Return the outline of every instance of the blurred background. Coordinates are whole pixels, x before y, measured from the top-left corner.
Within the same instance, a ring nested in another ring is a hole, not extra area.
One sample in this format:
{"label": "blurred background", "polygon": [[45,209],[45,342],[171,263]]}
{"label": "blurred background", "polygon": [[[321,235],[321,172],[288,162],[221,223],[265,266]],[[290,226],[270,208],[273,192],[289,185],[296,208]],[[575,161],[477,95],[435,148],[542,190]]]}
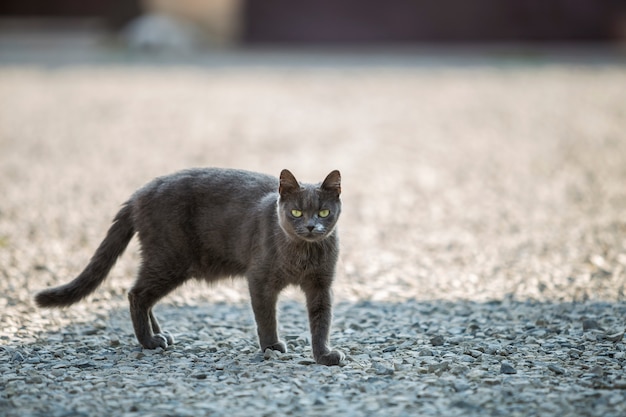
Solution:
{"label": "blurred background", "polygon": [[[624,300],[626,260],[626,1],[613,0],[441,0],[390,0],[383,3],[367,0],[296,2],[285,0],[0,0],[0,191],[0,265],[5,265],[1,291],[31,307],[31,294],[40,288],[65,282],[81,270],[102,238],[115,211],[130,194],[153,177],[191,166],[233,167],[276,174],[287,167],[302,181],[318,182],[334,168],[343,174],[342,252],[336,292],[338,298],[379,300],[461,298],[484,300],[508,296],[557,300]],[[124,292],[136,270],[138,251],[129,250],[98,297],[126,304]],[[181,305],[195,296],[247,300],[244,283],[197,291],[182,291]]]}
{"label": "blurred background", "polygon": [[506,2],[495,0],[446,0],[435,2],[419,0],[390,0],[383,5],[373,0],[346,0],[339,2],[328,0],[295,3],[288,0],[249,1],[243,0],[93,0],[86,1],[72,0],[3,0],[0,4],[0,24],[5,36],[19,32],[46,31],[61,34],[70,30],[114,35],[134,46],[150,48],[176,47],[183,48],[211,45],[246,46],[264,44],[350,44],[413,43],[542,42],[624,42],[626,38],[626,3],[622,0],[521,0]]}

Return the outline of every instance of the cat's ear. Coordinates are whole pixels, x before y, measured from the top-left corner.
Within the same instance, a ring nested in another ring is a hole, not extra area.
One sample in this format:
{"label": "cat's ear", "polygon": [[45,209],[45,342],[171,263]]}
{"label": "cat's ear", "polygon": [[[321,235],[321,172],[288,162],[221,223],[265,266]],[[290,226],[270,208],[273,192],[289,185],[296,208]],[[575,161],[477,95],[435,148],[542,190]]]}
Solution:
{"label": "cat's ear", "polygon": [[332,192],[339,196],[341,192],[341,176],[339,170],[333,170],[325,179],[322,184],[321,187],[322,190]]}
{"label": "cat's ear", "polygon": [[300,190],[300,185],[297,180],[291,172],[287,169],[283,169],[280,175],[279,192],[280,196],[289,194]]}

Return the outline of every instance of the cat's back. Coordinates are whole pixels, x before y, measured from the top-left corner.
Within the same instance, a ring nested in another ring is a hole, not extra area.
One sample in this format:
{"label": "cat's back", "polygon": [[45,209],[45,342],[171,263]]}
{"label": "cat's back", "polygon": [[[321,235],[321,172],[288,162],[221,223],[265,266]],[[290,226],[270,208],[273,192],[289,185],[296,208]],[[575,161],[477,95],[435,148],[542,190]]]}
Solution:
{"label": "cat's back", "polygon": [[141,205],[155,202],[164,207],[185,205],[204,204],[218,205],[243,204],[248,205],[253,202],[258,201],[268,194],[278,192],[278,179],[270,175],[237,169],[213,168],[191,168],[156,178],[141,188],[133,195],[132,200]]}

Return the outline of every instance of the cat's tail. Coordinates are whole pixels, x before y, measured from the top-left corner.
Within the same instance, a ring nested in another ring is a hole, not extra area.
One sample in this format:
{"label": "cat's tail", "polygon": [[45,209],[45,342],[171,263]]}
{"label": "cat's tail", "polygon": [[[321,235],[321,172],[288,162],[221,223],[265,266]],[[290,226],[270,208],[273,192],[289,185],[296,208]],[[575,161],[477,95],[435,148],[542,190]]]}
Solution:
{"label": "cat's tail", "polygon": [[72,281],[64,285],[44,290],[35,295],[35,301],[39,307],[59,307],[68,306],[79,301],[93,292],[105,279],[119,257],[123,253],[135,232],[132,217],[132,209],[128,201],[117,214],[105,238],[97,249],[86,268]]}

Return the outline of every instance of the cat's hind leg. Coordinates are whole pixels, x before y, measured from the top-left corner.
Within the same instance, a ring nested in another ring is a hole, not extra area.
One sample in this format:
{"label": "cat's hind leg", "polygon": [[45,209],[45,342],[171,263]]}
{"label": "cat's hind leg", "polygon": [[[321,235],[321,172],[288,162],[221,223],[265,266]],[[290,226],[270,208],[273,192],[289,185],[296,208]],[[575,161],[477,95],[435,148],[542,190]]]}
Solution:
{"label": "cat's hind leg", "polygon": [[175,342],[174,337],[169,332],[165,331],[162,330],[158,321],[156,317],[153,312],[153,311],[152,307],[149,311],[149,315],[150,323],[152,328],[153,334],[160,334],[164,336],[166,338],[168,346],[174,344]]}
{"label": "cat's hind leg", "polygon": [[[160,347],[164,349],[174,343],[173,337],[167,332],[163,332],[152,310],[155,303],[185,281],[186,277],[184,274],[174,274],[171,269],[164,269],[158,268],[153,272],[144,266],[142,266],[135,284],[128,294],[131,317],[136,336],[140,344],[147,349],[153,349]],[[159,271],[167,271],[170,273],[164,273]]]}

